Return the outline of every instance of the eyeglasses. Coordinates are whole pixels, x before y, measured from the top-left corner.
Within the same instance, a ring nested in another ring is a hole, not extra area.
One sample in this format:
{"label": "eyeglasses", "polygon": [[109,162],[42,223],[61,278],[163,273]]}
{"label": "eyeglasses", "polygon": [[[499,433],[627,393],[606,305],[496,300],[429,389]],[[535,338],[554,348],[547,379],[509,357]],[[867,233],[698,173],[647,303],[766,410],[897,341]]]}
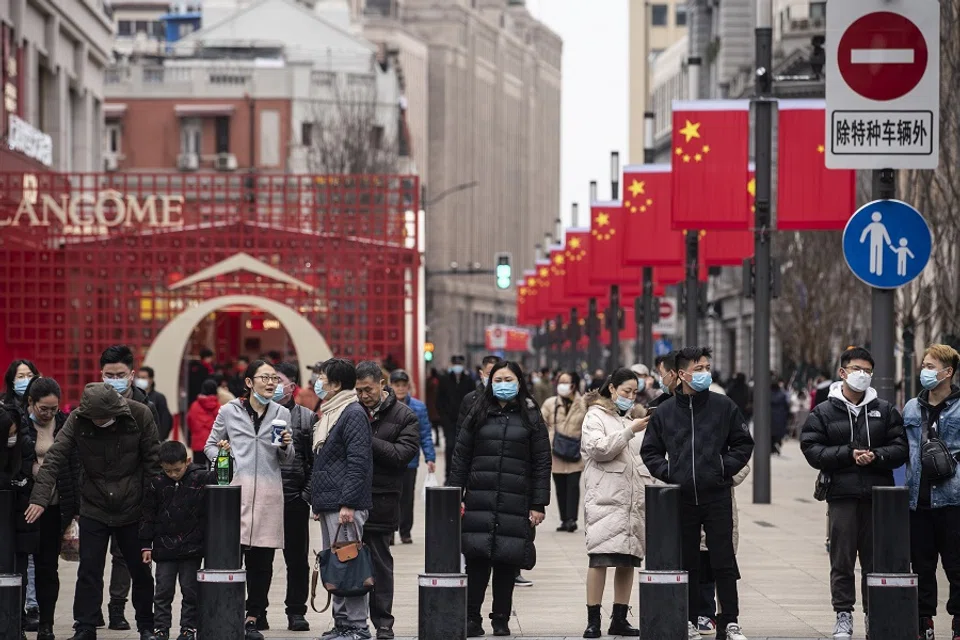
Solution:
{"label": "eyeglasses", "polygon": [[272,383],[270,382],[276,383],[280,381],[280,379],[278,376],[260,375],[258,376],[254,376],[253,379],[258,379],[266,383]]}
{"label": "eyeglasses", "polygon": [[845,368],[851,372],[863,372],[869,375],[873,374],[873,368],[864,368],[856,365],[852,365]]}

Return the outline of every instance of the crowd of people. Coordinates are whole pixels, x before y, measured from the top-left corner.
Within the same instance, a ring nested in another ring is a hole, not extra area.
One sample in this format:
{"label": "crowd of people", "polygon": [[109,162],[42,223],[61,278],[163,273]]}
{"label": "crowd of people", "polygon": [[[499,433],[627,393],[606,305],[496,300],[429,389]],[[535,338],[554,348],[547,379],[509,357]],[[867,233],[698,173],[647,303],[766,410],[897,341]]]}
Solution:
{"label": "crowd of people", "polygon": [[[602,604],[608,568],[614,571],[613,604],[606,633],[630,637],[641,635],[629,620],[635,572],[645,557],[644,487],[662,482],[680,486],[682,564],[688,575],[688,639],[714,635],[727,640],[746,640],[739,622],[736,486],[746,479],[753,450],[746,379],[735,375],[724,389],[713,377],[710,348],[688,347],[657,358],[653,371],[641,365],[581,376],[578,371],[524,371],[519,364],[488,355],[472,373],[459,356],[427,386],[425,403],[412,396],[411,378],[404,370],[335,358],[311,366],[311,380],[303,386],[295,362],[244,360],[243,389],[204,364],[186,420],[186,445],[161,430],[166,401],[153,390],[153,371],[136,368],[131,349],[115,344],[101,355],[101,380],[90,382],[69,414],[59,385],[27,360],[14,360],[7,369],[0,421],[8,442],[0,450],[0,483],[15,490],[16,564],[25,581],[24,626],[42,640],[54,640],[53,623],[59,592],[59,558],[64,541],[80,542],[72,640],[93,640],[103,625],[104,574],[108,550],[112,559],[108,616],[110,629],[129,628],[124,608],[130,595],[141,640],[167,640],[178,628],[171,616],[178,584],[181,601],[178,640],[194,640],[198,624],[197,579],[205,547],[204,490],[218,480],[210,463],[226,453],[232,457],[232,484],[241,487],[241,541],[247,588],[245,628],[246,640],[263,640],[276,552],[281,549],[286,569],[285,614],[289,631],[309,632],[310,522],[318,522],[324,550],[338,540],[359,540],[369,550],[376,587],[369,596],[332,597],[332,621],[322,640],[393,639],[394,543],[412,544],[414,497],[421,454],[431,475],[436,471],[435,425],[443,435],[447,485],[462,489],[462,548],[468,580],[467,637],[483,636],[484,599],[492,581],[491,626],[494,636],[509,636],[514,588],[533,584],[520,573],[536,566],[536,531],[554,498],[563,534],[583,530],[587,563],[585,639],[603,635]],[[834,640],[848,640],[853,635],[857,558],[864,576],[872,570],[872,487],[894,485],[893,470],[906,464],[911,513],[911,558],[919,583],[919,638],[932,639],[937,602],[936,569],[939,558],[951,584],[947,610],[954,618],[953,637],[960,640],[960,548],[955,543],[960,511],[960,481],[955,474],[960,447],[959,388],[953,382],[960,355],[948,345],[932,345],[924,355],[920,378],[924,390],[901,411],[879,397],[870,384],[875,361],[867,350],[855,347],[842,353],[836,380],[794,429],[808,463],[819,471],[814,495],[828,504],[832,600],[836,615]],[[798,419],[787,392],[783,390],[781,418]],[[866,588],[860,587],[864,612],[868,607]]]}

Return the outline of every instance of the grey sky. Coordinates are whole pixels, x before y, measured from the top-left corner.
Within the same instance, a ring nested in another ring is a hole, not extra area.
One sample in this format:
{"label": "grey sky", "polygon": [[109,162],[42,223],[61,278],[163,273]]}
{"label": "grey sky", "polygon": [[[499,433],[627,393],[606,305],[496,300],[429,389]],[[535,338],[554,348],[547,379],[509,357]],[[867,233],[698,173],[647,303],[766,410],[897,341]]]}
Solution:
{"label": "grey sky", "polygon": [[610,198],[610,151],[620,151],[621,164],[626,164],[628,140],[628,0],[527,0],[528,10],[562,37],[564,42],[562,104],[562,170],[561,217],[566,225],[570,224],[570,205],[574,200],[580,203],[580,226],[586,225],[588,218],[589,180],[598,180],[598,197],[603,201]]}

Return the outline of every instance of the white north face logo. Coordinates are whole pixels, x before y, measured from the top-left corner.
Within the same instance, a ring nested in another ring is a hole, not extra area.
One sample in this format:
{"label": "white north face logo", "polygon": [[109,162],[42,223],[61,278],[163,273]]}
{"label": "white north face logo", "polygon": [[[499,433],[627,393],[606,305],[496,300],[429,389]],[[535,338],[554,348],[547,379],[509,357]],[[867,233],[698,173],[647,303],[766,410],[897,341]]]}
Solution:
{"label": "white north face logo", "polygon": [[880,418],[882,414],[878,411],[879,410],[869,411],[868,416],[870,418]]}

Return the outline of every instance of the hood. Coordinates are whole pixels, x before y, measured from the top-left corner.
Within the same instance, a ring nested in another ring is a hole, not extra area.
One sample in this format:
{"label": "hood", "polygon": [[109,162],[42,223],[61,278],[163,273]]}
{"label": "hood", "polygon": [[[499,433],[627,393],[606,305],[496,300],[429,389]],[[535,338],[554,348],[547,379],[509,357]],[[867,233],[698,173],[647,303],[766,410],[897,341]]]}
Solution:
{"label": "hood", "polygon": [[[960,398],[960,386],[955,385],[951,385],[951,392],[949,396],[944,399],[943,403],[951,403]],[[923,407],[930,408],[933,406],[929,404],[929,390],[923,389],[918,396],[918,401]]]}
{"label": "hood", "polygon": [[598,391],[589,391],[583,397],[583,403],[587,410],[595,406],[608,413],[613,416],[620,416],[620,413],[615,404],[611,399],[601,395]]}
{"label": "hood", "polygon": [[86,384],[79,405],[76,410],[78,414],[91,420],[105,420],[123,415],[132,415],[126,400],[112,386],[103,382]]}
{"label": "hood", "polygon": [[196,401],[202,409],[210,413],[214,413],[219,411],[220,403],[217,395],[199,395]]}
{"label": "hood", "polygon": [[843,381],[836,381],[830,387],[830,391],[828,397],[832,399],[836,399],[843,403],[855,415],[859,415],[859,410],[878,398],[877,393],[873,387],[869,387],[866,391],[863,398],[859,404],[855,404],[849,401],[842,393]]}

